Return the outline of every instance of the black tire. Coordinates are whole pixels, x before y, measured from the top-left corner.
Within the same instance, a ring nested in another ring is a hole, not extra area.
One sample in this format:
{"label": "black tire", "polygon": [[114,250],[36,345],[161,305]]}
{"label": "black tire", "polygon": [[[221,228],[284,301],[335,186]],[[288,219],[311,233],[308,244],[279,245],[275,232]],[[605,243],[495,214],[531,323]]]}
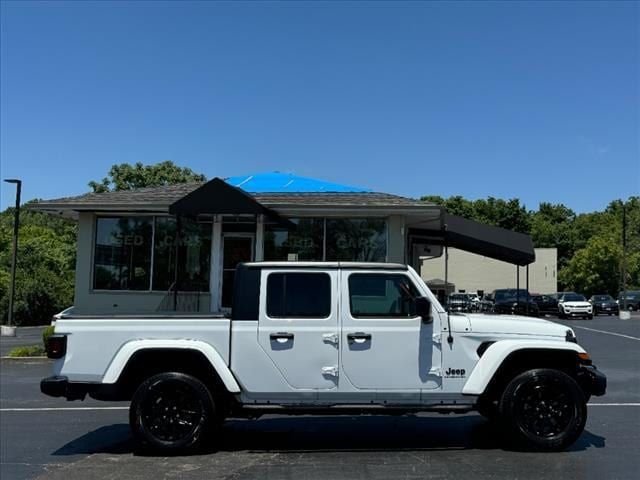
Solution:
{"label": "black tire", "polygon": [[195,448],[202,443],[214,420],[215,404],[211,394],[206,385],[196,378],[186,374],[175,372],[168,372],[155,375],[144,381],[135,392],[130,405],[130,425],[134,436],[142,448],[169,453],[184,451]]}
{"label": "black tire", "polygon": [[587,318],[590,320],[593,320],[594,316],[593,315],[589,315]]}
{"label": "black tire", "polygon": [[520,446],[537,451],[560,451],[573,444],[583,431],[587,417],[586,399],[582,390],[575,380],[563,372],[550,369],[535,369],[519,374],[506,386],[500,401],[499,408],[501,420],[508,436]]}

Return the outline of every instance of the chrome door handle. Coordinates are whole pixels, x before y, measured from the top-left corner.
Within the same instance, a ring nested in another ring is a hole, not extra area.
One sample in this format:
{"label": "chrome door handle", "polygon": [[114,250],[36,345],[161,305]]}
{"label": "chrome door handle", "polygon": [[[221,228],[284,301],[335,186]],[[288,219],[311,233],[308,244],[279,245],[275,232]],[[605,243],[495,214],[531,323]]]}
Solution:
{"label": "chrome door handle", "polygon": [[293,333],[285,332],[278,332],[276,333],[271,333],[269,336],[271,341],[276,341],[279,343],[284,343],[294,339],[294,335]]}
{"label": "chrome door handle", "polygon": [[356,343],[360,344],[371,340],[372,337],[371,334],[360,332],[354,332],[356,333],[351,333],[347,334],[347,339],[349,343]]}

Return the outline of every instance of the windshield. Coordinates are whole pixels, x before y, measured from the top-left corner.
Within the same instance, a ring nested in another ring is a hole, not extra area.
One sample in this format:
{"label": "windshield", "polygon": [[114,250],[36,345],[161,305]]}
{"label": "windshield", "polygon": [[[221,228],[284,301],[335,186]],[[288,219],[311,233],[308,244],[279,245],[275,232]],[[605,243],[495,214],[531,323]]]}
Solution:
{"label": "windshield", "polygon": [[466,300],[466,296],[463,294],[454,294],[449,296],[450,301],[462,301]]}
{"label": "windshield", "polygon": [[598,295],[594,296],[595,301],[602,302],[608,301],[612,301],[614,299],[609,295]]}
{"label": "windshield", "polygon": [[566,302],[574,302],[585,301],[585,297],[583,295],[577,294],[565,294],[563,300]]}

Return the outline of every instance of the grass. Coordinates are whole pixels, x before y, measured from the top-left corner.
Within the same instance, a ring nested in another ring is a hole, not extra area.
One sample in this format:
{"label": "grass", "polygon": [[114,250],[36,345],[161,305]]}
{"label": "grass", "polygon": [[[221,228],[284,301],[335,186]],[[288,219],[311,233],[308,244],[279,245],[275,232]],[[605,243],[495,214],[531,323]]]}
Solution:
{"label": "grass", "polygon": [[16,347],[11,350],[8,355],[10,357],[28,357],[45,356],[45,351],[42,345],[33,345],[31,346],[24,346]]}

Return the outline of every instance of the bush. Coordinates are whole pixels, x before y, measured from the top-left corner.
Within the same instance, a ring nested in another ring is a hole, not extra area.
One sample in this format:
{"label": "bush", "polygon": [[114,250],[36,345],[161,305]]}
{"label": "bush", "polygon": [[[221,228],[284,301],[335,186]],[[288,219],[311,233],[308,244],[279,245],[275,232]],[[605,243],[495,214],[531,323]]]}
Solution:
{"label": "bush", "polygon": [[38,345],[34,345],[32,346],[26,346],[16,347],[9,352],[8,357],[33,357],[42,356],[46,353],[42,346]]}
{"label": "bush", "polygon": [[55,327],[53,325],[49,325],[51,326],[48,326],[43,330],[42,337],[43,342],[44,350],[47,351],[48,345],[48,339],[54,332]]}

